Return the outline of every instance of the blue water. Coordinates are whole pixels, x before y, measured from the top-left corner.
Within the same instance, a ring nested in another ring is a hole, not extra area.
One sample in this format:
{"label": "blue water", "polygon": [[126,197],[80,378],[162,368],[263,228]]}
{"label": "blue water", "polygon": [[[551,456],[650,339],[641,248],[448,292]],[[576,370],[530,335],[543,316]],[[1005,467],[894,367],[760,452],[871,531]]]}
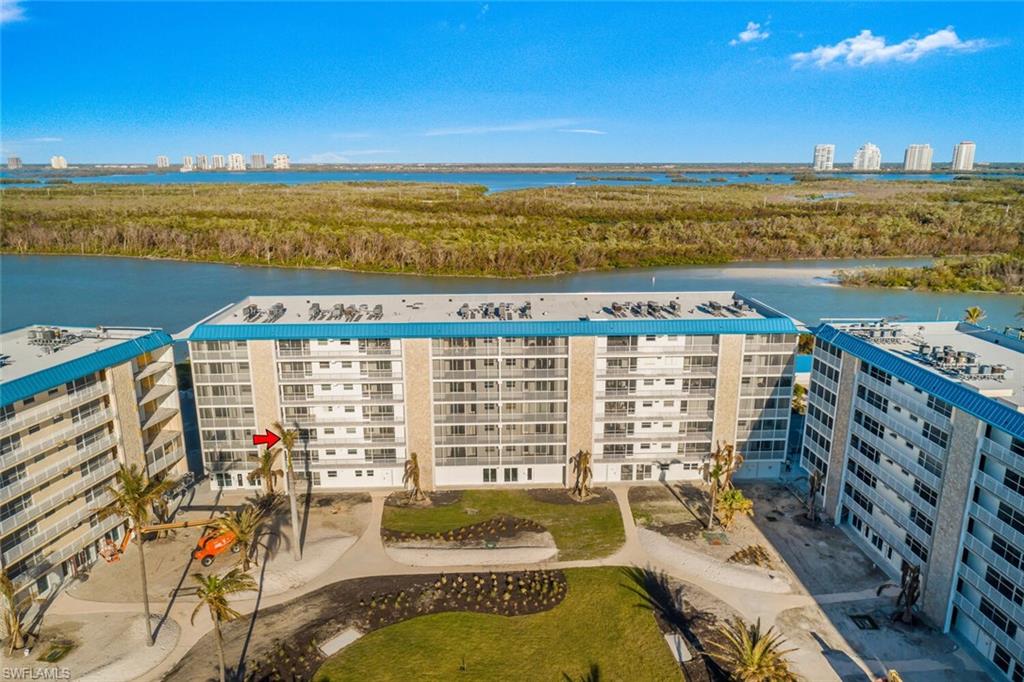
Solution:
{"label": "blue water", "polygon": [[1013,324],[1024,300],[1020,295],[935,293],[895,290],[842,288],[829,281],[832,270],[867,265],[915,265],[927,260],[833,261],[656,268],[582,273],[543,278],[509,279],[383,275],[324,270],[253,267],[122,258],[61,256],[22,256],[0,255],[0,329],[6,330],[34,323],[94,326],[99,324],[161,327],[175,333],[247,295],[308,294],[470,293],[598,291],[635,292],[666,290],[733,290],[757,298],[809,324],[825,317],[894,316],[914,320],[958,319],[967,307],[978,304],[989,314],[985,323],[998,327]]}
{"label": "blue water", "polygon": [[[483,185],[492,192],[544,187],[604,185],[614,186],[649,185],[709,186],[728,184],[757,184],[786,185],[795,183],[791,173],[754,173],[750,174],[703,172],[683,173],[688,182],[674,182],[664,173],[650,172],[623,173],[547,172],[417,172],[411,171],[391,172],[359,171],[272,171],[218,172],[175,172],[95,176],[69,178],[74,183],[132,184],[256,183],[303,184],[326,182],[412,182]],[[830,173],[827,177],[861,180],[899,181],[906,180],[948,182],[958,176],[951,174],[932,174],[928,175],[893,173],[872,174]],[[612,180],[608,177],[634,176],[637,180]],[[6,172],[1,177],[30,177]],[[580,179],[597,176],[599,181]],[[43,186],[37,184],[7,186]]]}

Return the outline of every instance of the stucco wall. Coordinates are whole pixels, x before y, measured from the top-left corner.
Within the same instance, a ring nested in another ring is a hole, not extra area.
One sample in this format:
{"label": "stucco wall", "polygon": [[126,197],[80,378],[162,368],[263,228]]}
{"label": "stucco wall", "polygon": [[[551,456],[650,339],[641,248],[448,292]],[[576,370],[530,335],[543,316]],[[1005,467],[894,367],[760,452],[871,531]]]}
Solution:
{"label": "stucco wall", "polygon": [[859,360],[854,356],[844,352],[840,367],[839,390],[831,441],[831,447],[823,503],[826,517],[838,522],[841,509],[839,503],[842,493],[843,476],[846,469],[846,446],[849,440],[849,427]]}
{"label": "stucco wall", "polygon": [[[435,490],[433,440],[433,419],[431,373],[431,341],[427,339],[406,339],[402,341],[404,376],[406,432],[409,454],[415,452],[418,457],[420,472],[420,485],[423,490]],[[395,484],[401,485],[401,477]]]}
{"label": "stucco wall", "polygon": [[712,433],[712,450],[719,444],[735,444],[736,440],[740,385],[742,376],[744,335],[735,334],[722,334],[719,340],[719,348],[713,428]]}
{"label": "stucco wall", "polygon": [[[593,451],[594,444],[595,372],[596,337],[569,337],[569,370],[568,427],[565,472],[571,472],[571,465],[568,460],[581,450]],[[570,482],[566,473],[562,484],[568,486]]]}
{"label": "stucco wall", "polygon": [[139,409],[131,361],[109,368],[108,373],[116,410],[116,418],[121,445],[120,452],[124,462],[128,465],[135,465],[145,470],[146,462],[144,453]]}

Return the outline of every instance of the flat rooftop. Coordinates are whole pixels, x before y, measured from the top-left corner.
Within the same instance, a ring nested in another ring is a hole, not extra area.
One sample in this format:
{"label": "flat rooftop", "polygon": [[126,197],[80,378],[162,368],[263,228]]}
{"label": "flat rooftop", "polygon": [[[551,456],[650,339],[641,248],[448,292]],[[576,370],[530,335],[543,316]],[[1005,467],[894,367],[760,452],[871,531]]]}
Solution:
{"label": "flat rooftop", "polygon": [[392,324],[427,323],[634,320],[696,320],[785,318],[782,313],[733,291],[700,292],[551,293],[394,295],[376,296],[355,295],[309,296],[253,296],[230,306],[200,324],[208,325],[323,324]]}
{"label": "flat rooftop", "polygon": [[917,366],[989,397],[997,398],[1018,410],[1024,408],[1024,342],[994,330],[982,328],[962,322],[889,322],[888,321],[825,322],[836,328],[865,340],[881,349],[886,350]]}
{"label": "flat rooftop", "polygon": [[85,375],[104,367],[119,363],[170,342],[170,337],[154,329],[107,327],[91,328],[48,325],[32,325],[0,334],[0,404],[5,404]]}

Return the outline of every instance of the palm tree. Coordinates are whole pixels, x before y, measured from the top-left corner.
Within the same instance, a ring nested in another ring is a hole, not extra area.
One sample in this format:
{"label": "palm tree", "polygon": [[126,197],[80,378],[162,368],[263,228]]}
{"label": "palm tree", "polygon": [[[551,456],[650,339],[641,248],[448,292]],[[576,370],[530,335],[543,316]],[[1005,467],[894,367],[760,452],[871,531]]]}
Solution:
{"label": "palm tree", "polygon": [[717,497],[720,492],[731,489],[733,476],[742,465],[744,459],[742,455],[734,451],[734,447],[730,445],[722,446],[720,444],[705,463],[704,477],[709,486],[709,516],[707,524],[708,529],[712,529],[717,503]]}
{"label": "palm tree", "polygon": [[717,511],[722,521],[722,525],[724,529],[728,530],[736,514],[744,514],[750,516],[754,514],[753,501],[745,497],[743,493],[738,489],[732,489],[723,491],[719,496],[717,502]]}
{"label": "palm tree", "polygon": [[220,682],[226,682],[226,668],[223,638],[220,626],[221,622],[230,622],[241,615],[229,606],[228,596],[240,592],[257,590],[257,585],[253,577],[237,568],[224,575],[193,573],[192,578],[198,585],[197,594],[199,601],[192,614],[191,621],[194,625],[195,617],[205,604],[208,609],[213,623],[219,659]]}
{"label": "palm tree", "polygon": [[886,682],[902,682],[902,678],[899,672],[895,669],[891,669],[887,671],[886,678]]}
{"label": "palm tree", "polygon": [[101,518],[112,516],[124,517],[131,521],[131,528],[128,532],[134,532],[134,539],[139,551],[139,561],[144,611],[148,636],[146,645],[153,646],[153,640],[143,542],[143,529],[150,519],[150,511],[163,495],[174,487],[175,481],[169,478],[161,480],[151,479],[135,464],[128,467],[122,466],[115,475],[115,484],[107,487],[113,499],[109,504],[97,511]]}
{"label": "palm tree", "polygon": [[892,583],[886,583],[879,586],[876,591],[876,596],[880,596],[885,589],[892,587],[899,587],[900,591],[897,596],[896,603],[897,611],[893,613],[892,620],[899,620],[907,624],[914,624],[913,610],[921,595],[921,566],[904,564],[901,573],[901,580],[899,585]]}
{"label": "palm tree", "polygon": [[403,486],[409,489],[410,500],[418,502],[423,501],[426,497],[421,488],[420,477],[420,470],[417,452],[412,452],[409,456],[404,465],[403,480]]}
{"label": "palm tree", "polygon": [[721,664],[730,672],[730,679],[740,682],[795,682],[799,679],[790,669],[785,656],[797,649],[783,649],[786,639],[772,627],[762,633],[760,619],[753,625],[749,626],[737,617],[717,630],[725,638],[724,642],[713,639],[708,642],[711,657]]}
{"label": "palm tree", "polygon": [[285,428],[281,422],[277,420],[272,427],[279,433],[282,447],[286,454],[286,483],[290,506],[291,525],[293,536],[292,546],[293,550],[293,557],[297,562],[301,557],[301,549],[299,539],[299,528],[296,497],[294,488],[295,474],[293,460],[293,452],[299,436],[299,431]]}
{"label": "palm tree", "polygon": [[246,504],[241,510],[230,513],[216,520],[213,527],[221,533],[232,533],[235,537],[235,543],[240,553],[240,561],[243,571],[248,571],[251,563],[258,564],[256,557],[263,531],[264,517],[264,511],[251,504]]}
{"label": "palm tree", "polygon": [[274,487],[278,477],[284,475],[283,471],[275,466],[280,451],[276,450],[265,449],[259,457],[257,466],[248,473],[247,477],[250,483],[254,483],[257,479],[262,483],[264,490],[264,494],[271,496],[275,494]]}
{"label": "palm tree", "polygon": [[981,308],[977,306],[970,306],[965,311],[964,321],[970,324],[977,325],[987,317],[985,311]]}
{"label": "palm tree", "polygon": [[8,639],[7,654],[12,656],[14,651],[25,647],[21,610],[15,596],[16,590],[13,582],[4,570],[0,570],[0,594],[2,614],[2,623],[4,634]]}

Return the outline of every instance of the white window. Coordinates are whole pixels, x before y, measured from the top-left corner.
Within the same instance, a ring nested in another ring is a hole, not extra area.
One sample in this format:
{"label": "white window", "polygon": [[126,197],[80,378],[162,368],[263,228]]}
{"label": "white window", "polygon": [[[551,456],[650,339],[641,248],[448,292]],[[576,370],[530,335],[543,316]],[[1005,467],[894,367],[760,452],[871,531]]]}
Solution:
{"label": "white window", "polygon": [[331,385],[329,384],[325,384],[321,385],[321,390],[324,391],[330,391],[331,389]]}
{"label": "white window", "polygon": [[344,390],[349,391],[353,389],[353,384],[344,384],[343,387]]}
{"label": "white window", "polygon": [[363,471],[361,470],[355,470],[355,477],[362,477]]}
{"label": "white window", "polygon": [[322,369],[329,369],[330,367],[330,363],[328,362],[320,362],[318,366]]}
{"label": "white window", "polygon": [[488,483],[493,483],[497,481],[497,468],[484,468],[483,471],[483,482]]}
{"label": "white window", "polygon": [[373,477],[374,475],[374,470],[367,470],[367,476],[369,477]]}
{"label": "white window", "polygon": [[327,477],[330,478],[337,478],[338,472],[335,470],[328,470],[327,473]]}

